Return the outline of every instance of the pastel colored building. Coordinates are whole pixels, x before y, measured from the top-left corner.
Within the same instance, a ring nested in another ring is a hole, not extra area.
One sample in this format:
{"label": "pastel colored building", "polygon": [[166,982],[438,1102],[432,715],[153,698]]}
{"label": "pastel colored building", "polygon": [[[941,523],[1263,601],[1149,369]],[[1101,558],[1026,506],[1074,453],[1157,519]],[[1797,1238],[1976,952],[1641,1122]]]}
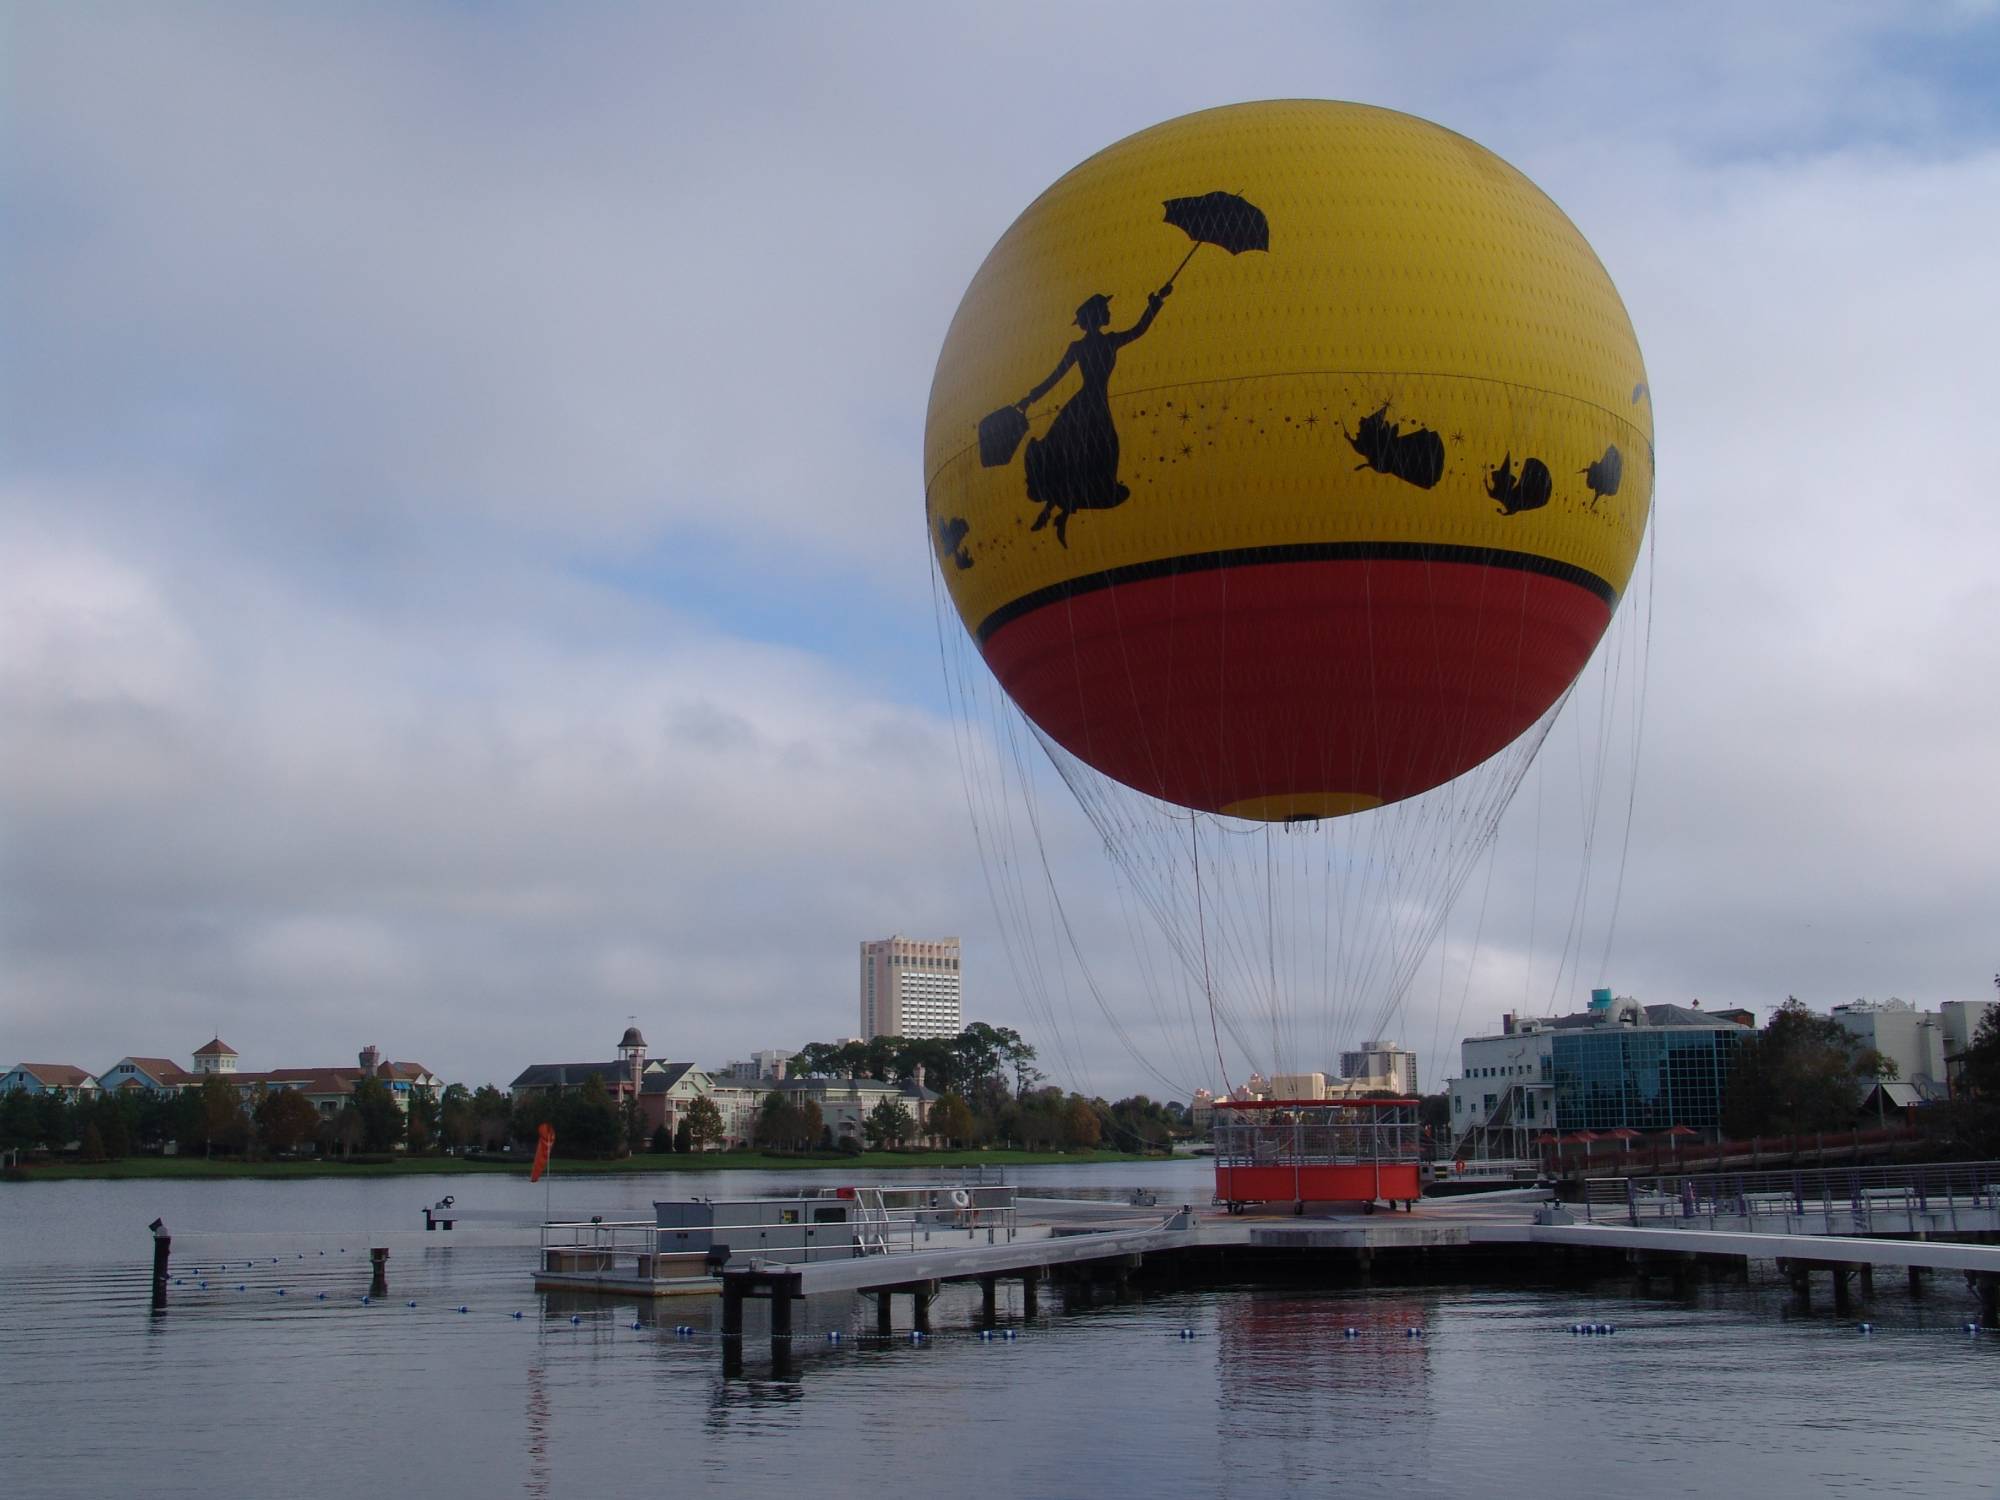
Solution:
{"label": "pastel colored building", "polygon": [[85,1098],[96,1095],[100,1087],[96,1078],[87,1071],[71,1064],[22,1062],[0,1077],[0,1093],[21,1092],[33,1095],[53,1093],[69,1098]]}

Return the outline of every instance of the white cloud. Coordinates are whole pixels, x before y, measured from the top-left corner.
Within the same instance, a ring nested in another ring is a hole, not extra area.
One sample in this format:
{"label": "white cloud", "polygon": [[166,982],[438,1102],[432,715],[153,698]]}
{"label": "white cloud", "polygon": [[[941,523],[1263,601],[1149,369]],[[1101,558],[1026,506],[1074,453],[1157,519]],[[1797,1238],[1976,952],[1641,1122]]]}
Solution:
{"label": "white cloud", "polygon": [[[528,11],[46,11],[16,20],[10,155],[5,459],[0,459],[0,850],[6,974],[0,1053],[109,1058],[197,1045],[214,1025],[263,1063],[344,1057],[364,1040],[477,1081],[541,1056],[602,1051],[634,1013],[657,1048],[709,1060],[852,1029],[855,941],[894,928],[966,935],[981,1015],[1074,1031],[1058,1048],[1101,1087],[1149,1086],[1072,981],[1034,1015],[995,936],[946,727],[901,663],[925,661],[932,624],[916,531],[920,424],[936,346],[966,279],[1013,214],[1081,156],[1160,117],[1232,99],[1294,94],[1363,98],[1430,115],[1501,150],[1570,211],[1620,283],[1647,351],[1660,424],[1659,577],[1647,746],[1611,978],[1659,999],[1965,995],[1991,970],[2000,615],[1987,574],[2000,541],[1981,436],[2000,395],[1981,334],[2000,323],[1991,259],[2000,177],[1991,113],[1922,67],[1991,36],[1990,7],[1904,17],[1857,5],[1601,13],[1522,7],[1142,7],[596,12],[552,26]],[[1528,792],[1513,816],[1462,1017],[1472,1027],[1551,989],[1571,877],[1534,877]],[[1136,992],[1145,973],[1079,818],[1050,806],[1046,834],[1144,1052],[1200,1060]],[[1425,1046],[1456,1020],[1474,910],[1455,912],[1444,970],[1420,977],[1402,1031]],[[587,570],[666,558],[674,583],[614,590]],[[1576,800],[1569,760],[1550,759],[1547,804]],[[1606,912],[1614,844],[1596,853],[1591,911]]]}

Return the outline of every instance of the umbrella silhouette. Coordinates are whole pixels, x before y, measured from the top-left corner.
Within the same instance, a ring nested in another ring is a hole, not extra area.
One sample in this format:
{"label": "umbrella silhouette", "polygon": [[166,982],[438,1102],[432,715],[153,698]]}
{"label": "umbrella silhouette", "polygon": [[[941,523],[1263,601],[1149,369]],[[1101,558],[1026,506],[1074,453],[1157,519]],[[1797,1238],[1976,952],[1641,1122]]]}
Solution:
{"label": "umbrella silhouette", "polygon": [[1195,242],[1167,282],[1172,283],[1203,244],[1213,244],[1233,255],[1249,250],[1269,251],[1269,225],[1264,213],[1239,195],[1218,191],[1164,201],[1164,221],[1184,231]]}

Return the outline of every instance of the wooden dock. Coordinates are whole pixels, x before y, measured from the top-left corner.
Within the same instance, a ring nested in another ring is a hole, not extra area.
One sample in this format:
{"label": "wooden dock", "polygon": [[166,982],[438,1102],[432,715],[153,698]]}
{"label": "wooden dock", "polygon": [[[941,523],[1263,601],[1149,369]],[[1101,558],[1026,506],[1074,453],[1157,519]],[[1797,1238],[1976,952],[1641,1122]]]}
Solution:
{"label": "wooden dock", "polygon": [[1012,1241],[803,1264],[730,1263],[719,1276],[725,1361],[740,1363],[746,1301],[769,1301],[774,1352],[792,1336],[791,1302],[797,1298],[843,1293],[875,1296],[880,1333],[889,1332],[891,1297],[909,1295],[917,1334],[929,1332],[928,1303],[947,1282],[975,1282],[982,1287],[982,1318],[993,1320],[998,1282],[1019,1280],[1031,1316],[1041,1282],[1066,1269],[1118,1275],[1138,1270],[1151,1259],[1227,1249],[1238,1263],[1253,1262],[1261,1251],[1367,1268],[1415,1251],[1591,1251],[1624,1255],[1639,1270],[1702,1258],[1775,1261],[1806,1303],[1812,1274],[1831,1276],[1836,1309],[1845,1310],[1849,1277],[1868,1279],[1876,1268],[1963,1274],[1979,1296],[1982,1324],[2000,1328],[2000,1244],[1797,1233],[1768,1233],[1579,1222],[1542,1190],[1440,1200],[1406,1215],[1244,1216],[1186,1208],[1135,1223],[1132,1212],[1097,1213],[1089,1226],[1036,1225]]}

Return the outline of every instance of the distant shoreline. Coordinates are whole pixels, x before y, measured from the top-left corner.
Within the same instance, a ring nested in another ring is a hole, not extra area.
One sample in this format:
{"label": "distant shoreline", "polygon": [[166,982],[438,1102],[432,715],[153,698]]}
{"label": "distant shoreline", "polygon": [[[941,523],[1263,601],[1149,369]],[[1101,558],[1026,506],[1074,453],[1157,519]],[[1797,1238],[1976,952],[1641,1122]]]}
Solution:
{"label": "distant shoreline", "polygon": [[[869,1152],[856,1156],[832,1153],[804,1157],[746,1152],[653,1155],[645,1153],[609,1160],[555,1160],[551,1176],[639,1175],[671,1172],[851,1170],[858,1176],[941,1167],[1164,1163],[1175,1158],[1097,1150],[1087,1152],[971,1151]],[[513,1158],[439,1156],[348,1163],[337,1160],[253,1161],[171,1157],[134,1157],[99,1163],[53,1162],[29,1164],[5,1174],[5,1182],[120,1180],[200,1180],[341,1178],[495,1174],[525,1175],[531,1162],[529,1153]]]}

